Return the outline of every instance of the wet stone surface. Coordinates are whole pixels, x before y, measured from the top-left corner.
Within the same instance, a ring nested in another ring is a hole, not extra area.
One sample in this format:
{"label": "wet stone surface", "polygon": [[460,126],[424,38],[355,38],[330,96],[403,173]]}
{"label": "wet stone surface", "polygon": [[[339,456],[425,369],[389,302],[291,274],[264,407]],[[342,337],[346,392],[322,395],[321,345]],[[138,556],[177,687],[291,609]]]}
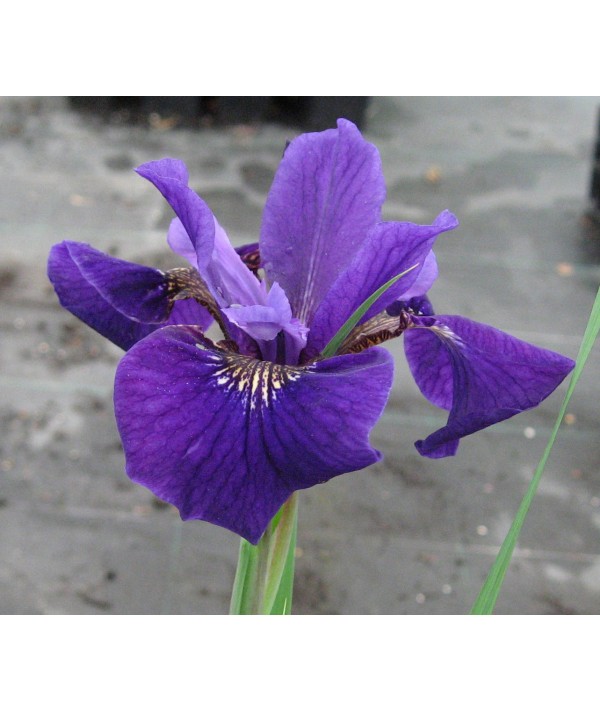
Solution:
{"label": "wet stone surface", "polygon": [[[157,193],[130,170],[144,161],[170,156],[187,160],[193,184],[207,200],[236,245],[257,240],[261,208],[286,140],[299,131],[278,125],[170,130],[104,123],[73,112],[63,99],[0,99],[0,461],[0,613],[5,614],[221,614],[227,611],[239,543],[233,534],[202,522],[181,522],[176,511],[127,479],[112,407],[113,376],[121,352],[60,308],[44,274],[50,245],[63,239],[81,240],[124,258],[167,269],[179,264],[166,248],[165,232],[171,217]],[[462,313],[574,358],[600,278],[598,229],[585,218],[597,103],[595,99],[374,99],[370,106],[365,135],[380,148],[388,187],[385,218],[430,222],[445,207],[457,212],[462,227],[438,241],[439,279],[430,295],[439,313]],[[444,414],[422,399],[408,372],[400,340],[388,344],[397,362],[394,388],[385,414],[373,432],[373,444],[385,454],[384,462],[301,493],[295,614],[461,614],[468,611],[504,537],[550,433],[565,385],[539,408],[463,441],[456,458],[434,461],[420,458],[412,444],[444,422]],[[544,476],[497,606],[499,614],[598,614],[600,610],[600,358],[593,353]]]}

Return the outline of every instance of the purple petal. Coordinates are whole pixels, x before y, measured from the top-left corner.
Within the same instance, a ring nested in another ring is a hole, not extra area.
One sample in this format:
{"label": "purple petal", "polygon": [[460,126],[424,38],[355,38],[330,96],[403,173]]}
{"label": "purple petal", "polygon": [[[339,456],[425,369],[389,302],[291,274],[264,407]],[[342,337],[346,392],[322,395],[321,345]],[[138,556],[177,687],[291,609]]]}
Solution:
{"label": "purple petal", "polygon": [[198,260],[195,248],[187,232],[179,218],[174,218],[170,224],[167,236],[167,241],[172,251],[187,260],[194,268],[198,269]]}
{"label": "purple petal", "polygon": [[172,159],[164,159],[142,165],[136,169],[141,176],[147,179],[158,188],[179,218],[179,222],[171,223],[168,236],[168,242],[173,250],[187,259],[199,272],[219,306],[224,307],[234,304],[250,305],[264,302],[265,292],[258,281],[247,268],[231,244],[224,230],[218,223],[207,204],[187,186],[187,170],[182,162]]}
{"label": "purple petal", "polygon": [[417,289],[421,295],[423,286],[428,288],[437,274],[437,266],[431,250],[438,234],[455,228],[458,224],[456,217],[447,210],[439,215],[431,225],[421,225],[405,222],[389,222],[381,223],[371,230],[365,242],[346,271],[338,278],[324,298],[315,314],[308,339],[307,352],[313,357],[319,353],[355,310],[379,288],[389,280],[414,266],[419,265],[401,278],[374,303],[361,320],[365,321],[382,311],[405,293],[411,294]]}
{"label": "purple petal", "polygon": [[[432,304],[426,295],[419,296],[413,296],[406,300],[402,299],[394,302],[387,307],[386,313],[391,316],[398,316],[403,311],[407,311],[418,316],[433,316],[435,312]],[[412,293],[413,289],[410,290]]]}
{"label": "purple petal", "polygon": [[241,328],[253,338],[258,341],[265,340],[267,341],[275,339],[278,334],[282,329],[282,325],[277,311],[271,307],[260,305],[254,306],[242,306],[223,309],[223,311],[230,321]]}
{"label": "purple petal", "polygon": [[86,281],[95,288],[108,303],[127,317],[137,321],[148,323],[161,323],[167,320],[170,305],[167,296],[167,286],[164,272],[119,259],[103,253],[86,244],[66,241],[64,244],[71,258]]}
{"label": "purple petal", "polygon": [[224,527],[256,543],[275,513],[294,490],[310,487],[338,475],[366,467],[382,457],[368,442],[369,434],[380,415],[391,387],[393,364],[388,352],[375,348],[357,355],[339,357],[302,368],[287,367],[214,349],[197,328],[173,327],[159,330],[130,350],[118,366],[115,385],[115,412],[126,455],[128,476],[179,508],[183,519],[202,519]]}
{"label": "purple petal", "polygon": [[437,278],[438,274],[438,267],[436,258],[434,252],[430,251],[424,259],[423,266],[419,272],[416,279],[410,288],[402,292],[401,296],[402,300],[408,301],[414,298],[418,298],[425,294],[430,290]]}
{"label": "purple petal", "polygon": [[385,195],[385,188],[379,155],[375,147],[364,140],[356,127],[348,121],[339,119],[337,129],[300,135],[288,146],[277,172],[265,206],[260,238],[260,246],[263,265],[270,281],[279,283],[288,296],[295,316],[309,326],[313,314],[336,277],[345,270],[370,229],[378,222]]}
{"label": "purple petal", "polygon": [[61,305],[102,335],[125,350],[156,329],[164,325],[185,321],[206,328],[213,321],[209,313],[195,302],[189,301],[175,302],[169,315],[169,301],[164,287],[165,275],[157,270],[123,261],[102,253],[85,244],[70,242],[64,242],[52,247],[48,262],[48,276],[54,287]]}
{"label": "purple petal", "polygon": [[203,278],[207,281],[204,271],[211,260],[215,238],[215,223],[213,214],[207,204],[192,190],[188,186],[188,173],[185,165],[182,161],[168,158],[143,164],[136,169],[137,173],[152,183],[163,195],[181,222],[190,239],[196,253],[198,269]]}
{"label": "purple petal", "polygon": [[290,305],[285,293],[278,284],[274,283],[269,291],[264,305],[242,306],[235,306],[223,309],[223,312],[231,322],[243,330],[259,343],[264,360],[277,360],[277,343],[268,343],[274,340],[282,330],[291,337],[290,347],[292,352],[284,354],[284,362],[291,365],[295,365],[299,354],[305,346],[308,329],[293,317]]}
{"label": "purple petal", "polygon": [[409,328],[405,333],[405,350],[411,371],[423,395],[434,404],[450,411],[447,425],[415,444],[420,453],[428,457],[437,458],[455,454],[460,438],[536,406],[555,390],[574,366],[574,361],[557,353],[536,347],[489,326],[477,323],[458,316],[434,316],[430,317],[414,317],[415,328]]}
{"label": "purple petal", "polygon": [[215,297],[222,307],[238,304],[248,306],[266,303],[267,296],[264,284],[259,281],[247,267],[231,244],[225,232],[215,219],[215,238],[213,254],[207,269],[210,281],[213,285]]}

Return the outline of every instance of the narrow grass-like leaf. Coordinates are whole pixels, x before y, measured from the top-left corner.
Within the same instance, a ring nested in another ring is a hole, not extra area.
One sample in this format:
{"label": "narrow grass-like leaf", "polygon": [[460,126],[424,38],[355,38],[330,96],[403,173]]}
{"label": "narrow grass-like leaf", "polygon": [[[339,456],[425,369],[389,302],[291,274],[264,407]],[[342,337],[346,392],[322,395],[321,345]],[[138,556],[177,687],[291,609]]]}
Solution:
{"label": "narrow grass-like leaf", "polygon": [[272,615],[291,615],[293,592],[295,565],[295,556],[297,525],[297,514],[294,519],[292,535],[289,542],[288,551],[278,590],[269,614]]}
{"label": "narrow grass-like leaf", "polygon": [[252,593],[255,586],[256,572],[258,557],[258,547],[252,545],[244,539],[241,538],[238,559],[238,563],[233,588],[230,606],[229,614],[234,615],[250,614],[252,599]]}
{"label": "narrow grass-like leaf", "polygon": [[341,327],[325,347],[322,352],[322,357],[327,358],[334,356],[338,349],[354,327],[378,298],[401,278],[419,266],[418,263],[408,269],[392,278],[385,283],[378,289],[359,306]]}
{"label": "narrow grass-like leaf", "polygon": [[585,332],[573,372],[557,418],[548,442],[529,486],[523,498],[514,520],[483,586],[471,610],[471,614],[477,614],[481,615],[492,614],[520,532],[538,487],[542,475],[573,392],[600,331],[600,290],[599,288]]}
{"label": "narrow grass-like leaf", "polygon": [[[264,579],[264,589],[262,597],[262,614],[290,614],[293,582],[294,556],[297,522],[297,502],[298,496],[295,492],[282,507],[279,519],[272,528],[271,541],[263,575]],[[276,601],[279,601],[278,609],[274,609]]]}

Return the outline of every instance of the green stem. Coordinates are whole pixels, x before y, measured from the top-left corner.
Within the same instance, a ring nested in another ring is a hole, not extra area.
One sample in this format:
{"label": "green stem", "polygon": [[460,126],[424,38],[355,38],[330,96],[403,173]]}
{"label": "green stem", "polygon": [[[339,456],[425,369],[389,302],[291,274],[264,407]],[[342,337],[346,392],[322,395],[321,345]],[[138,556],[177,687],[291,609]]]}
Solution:
{"label": "green stem", "polygon": [[297,522],[297,494],[293,494],[270,523],[258,544],[254,546],[242,539],[240,546],[238,565],[231,599],[230,614],[290,614],[293,584],[294,556]]}

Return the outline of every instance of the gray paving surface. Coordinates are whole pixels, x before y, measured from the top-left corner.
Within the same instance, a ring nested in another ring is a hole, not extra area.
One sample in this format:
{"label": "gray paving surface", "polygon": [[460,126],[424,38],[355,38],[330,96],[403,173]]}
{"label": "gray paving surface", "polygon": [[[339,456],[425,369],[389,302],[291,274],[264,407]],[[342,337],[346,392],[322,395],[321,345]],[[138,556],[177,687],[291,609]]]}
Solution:
{"label": "gray paving surface", "polygon": [[[154,128],[102,122],[70,111],[65,99],[0,99],[0,612],[4,614],[85,614],[224,613],[227,609],[239,543],[233,534],[202,522],[181,523],[176,512],[127,479],[111,406],[113,374],[121,352],[60,309],[45,276],[45,262],[50,245],[65,238],[83,241],[128,259],[157,266],[176,265],[166,248],[165,232],[170,216],[159,194],[130,170],[142,162],[170,155],[187,160],[192,180],[237,245],[256,239],[266,192],[286,139],[299,130],[282,126],[169,130],[158,122]],[[462,228],[437,242],[441,276],[431,294],[438,312],[463,314],[574,357],[600,280],[600,241],[585,216],[598,98],[472,99],[377,98],[372,101],[365,133],[381,150],[388,189],[385,218],[429,221],[445,207],[455,211]],[[538,409],[464,440],[454,459],[432,461],[420,458],[411,444],[444,422],[444,415],[421,397],[410,378],[399,341],[391,344],[398,366],[391,401],[372,438],[387,458],[369,470],[347,475],[301,494],[295,610],[296,614],[461,614],[469,609],[511,521],[544,446],[564,391],[564,386]],[[498,604],[499,614],[600,614],[600,354],[592,355],[542,483]]]}

